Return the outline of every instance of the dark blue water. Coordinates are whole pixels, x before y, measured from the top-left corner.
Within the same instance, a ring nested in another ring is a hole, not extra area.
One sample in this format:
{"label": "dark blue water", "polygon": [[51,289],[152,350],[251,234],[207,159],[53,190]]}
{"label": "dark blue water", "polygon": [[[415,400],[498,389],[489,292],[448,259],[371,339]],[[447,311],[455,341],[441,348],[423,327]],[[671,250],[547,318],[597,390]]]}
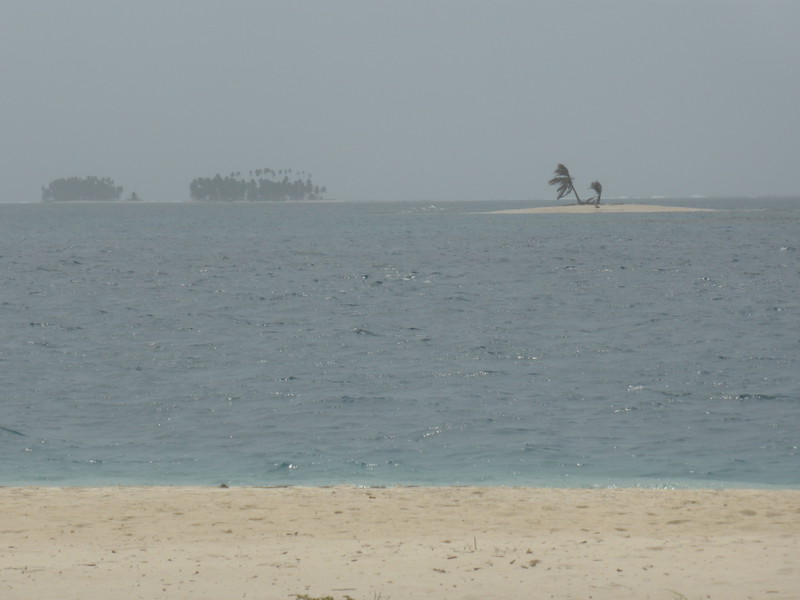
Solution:
{"label": "dark blue water", "polygon": [[386,204],[68,204],[0,205],[0,484],[406,484],[718,486],[722,485],[800,487],[800,200],[699,200],[681,203],[727,210],[710,213],[574,215],[492,215],[475,213],[519,206],[511,203]]}

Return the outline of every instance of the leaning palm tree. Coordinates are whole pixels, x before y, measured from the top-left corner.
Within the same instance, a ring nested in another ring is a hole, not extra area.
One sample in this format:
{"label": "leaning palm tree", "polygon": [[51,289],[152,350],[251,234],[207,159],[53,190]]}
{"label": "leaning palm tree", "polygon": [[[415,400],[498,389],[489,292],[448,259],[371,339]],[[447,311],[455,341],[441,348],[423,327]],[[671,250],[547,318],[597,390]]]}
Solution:
{"label": "leaning palm tree", "polygon": [[557,201],[571,192],[575,194],[578,204],[585,204],[580,199],[577,192],[574,187],[572,178],[566,166],[559,163],[554,172],[556,176],[548,182],[551,185],[558,185],[557,194]]}
{"label": "leaning palm tree", "polygon": [[599,205],[602,193],[602,186],[599,181],[593,181],[590,185],[590,189],[594,190],[597,194],[597,197],[593,199],[595,205]]}

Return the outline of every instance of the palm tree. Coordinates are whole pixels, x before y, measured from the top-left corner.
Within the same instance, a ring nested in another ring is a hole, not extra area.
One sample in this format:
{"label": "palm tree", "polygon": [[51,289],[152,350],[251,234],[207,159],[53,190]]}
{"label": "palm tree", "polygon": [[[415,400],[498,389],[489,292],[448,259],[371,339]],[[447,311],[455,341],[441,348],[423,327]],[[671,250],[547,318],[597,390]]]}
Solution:
{"label": "palm tree", "polygon": [[597,196],[594,200],[595,205],[599,205],[602,193],[602,184],[598,181],[593,181],[590,185],[590,189],[594,190],[597,194]]}
{"label": "palm tree", "polygon": [[557,194],[557,201],[571,192],[575,194],[578,204],[585,204],[580,199],[577,192],[574,188],[572,178],[566,166],[559,163],[554,172],[557,175],[548,182],[551,185],[558,185]]}

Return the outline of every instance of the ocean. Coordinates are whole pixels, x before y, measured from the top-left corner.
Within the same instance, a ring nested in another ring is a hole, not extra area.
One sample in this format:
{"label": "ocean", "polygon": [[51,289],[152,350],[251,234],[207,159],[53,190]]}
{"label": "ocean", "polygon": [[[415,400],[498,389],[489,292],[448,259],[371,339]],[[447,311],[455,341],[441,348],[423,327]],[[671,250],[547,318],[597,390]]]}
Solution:
{"label": "ocean", "polygon": [[697,199],[674,204],[721,209],[717,212],[566,215],[492,215],[484,211],[537,205],[522,202],[217,204],[211,203],[65,203],[0,205],[0,485],[412,485],[720,487],[800,488],[800,199]]}

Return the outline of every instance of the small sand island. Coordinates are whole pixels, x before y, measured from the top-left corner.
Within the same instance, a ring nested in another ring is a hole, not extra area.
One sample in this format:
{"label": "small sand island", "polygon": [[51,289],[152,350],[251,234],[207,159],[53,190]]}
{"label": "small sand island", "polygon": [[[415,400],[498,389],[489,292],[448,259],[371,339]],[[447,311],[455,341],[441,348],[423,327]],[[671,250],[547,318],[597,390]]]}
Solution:
{"label": "small sand island", "polygon": [[582,201],[574,185],[574,179],[565,164],[559,163],[554,171],[554,177],[547,183],[557,187],[557,201],[570,194],[574,194],[576,203],[571,205],[539,207],[534,208],[493,211],[486,214],[573,214],[626,213],[681,212],[713,212],[714,209],[695,208],[689,207],[615,203],[610,205],[601,203],[603,188],[600,182],[596,180],[591,183],[589,187],[596,195],[587,200]]}
{"label": "small sand island", "polygon": [[557,206],[552,206],[494,211],[485,214],[588,214],[611,213],[645,213],[668,212],[716,212],[716,209],[699,208],[676,206],[668,206],[644,204],[624,204],[620,203],[599,205],[593,204],[588,204]]}

